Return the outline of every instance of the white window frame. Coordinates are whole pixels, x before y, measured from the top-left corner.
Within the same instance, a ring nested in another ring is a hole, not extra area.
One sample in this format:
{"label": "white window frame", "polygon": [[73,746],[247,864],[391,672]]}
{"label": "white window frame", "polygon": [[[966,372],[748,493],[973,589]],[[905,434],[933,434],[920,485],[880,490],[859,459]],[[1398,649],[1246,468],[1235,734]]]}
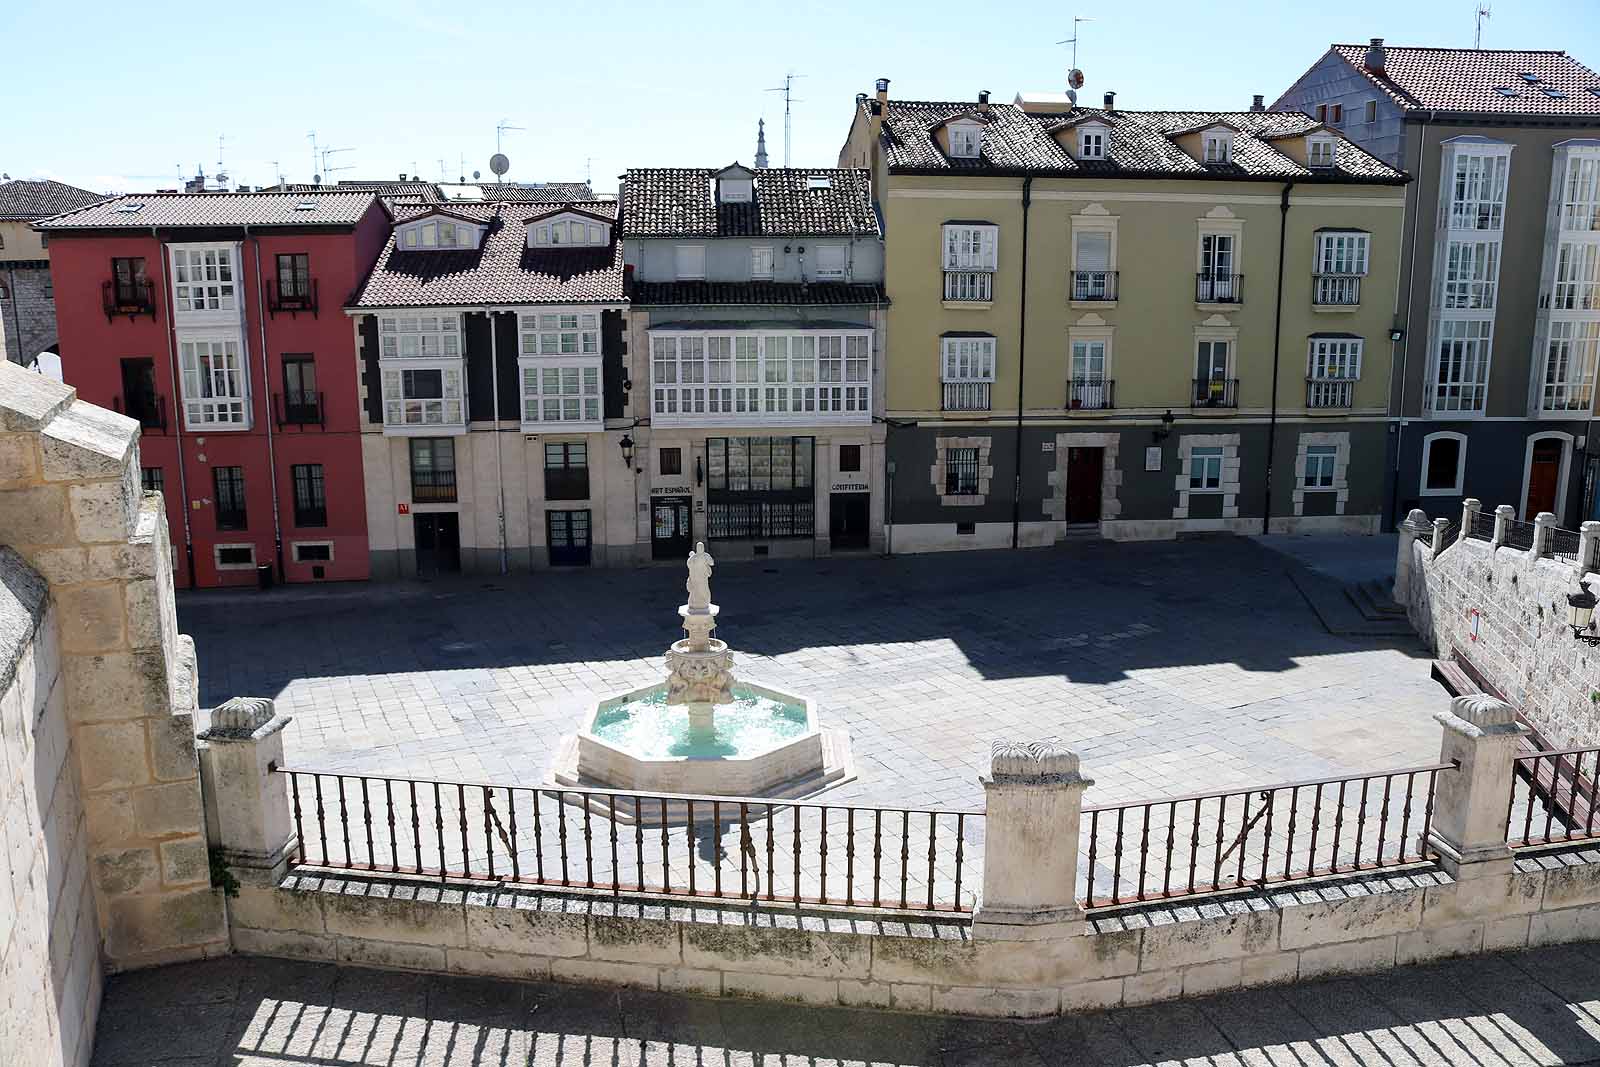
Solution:
{"label": "white window frame", "polygon": [[942,255],[943,269],[950,271],[979,271],[993,273],[997,268],[999,226],[987,223],[945,223],[942,228]]}
{"label": "white window frame", "polygon": [[1550,310],[1560,312],[1600,313],[1600,241],[1589,239],[1562,239],[1556,247],[1551,291],[1546,302]]}
{"label": "white window frame", "polygon": [[996,337],[984,336],[941,337],[941,381],[946,384],[993,383],[995,379],[996,351]]}
{"label": "white window frame", "polygon": [[[238,334],[181,331],[177,337],[182,381],[184,421],[186,429],[198,431],[249,430],[252,424],[251,388],[247,347]],[[215,363],[205,370],[202,361],[217,356],[232,357],[233,367],[219,370]],[[220,354],[213,346],[222,346]]]}
{"label": "white window frame", "polygon": [[174,310],[179,319],[205,315],[227,319],[240,317],[242,302],[238,249],[236,243],[210,243],[206,244],[175,244],[170,246]]}
{"label": "white window frame", "polygon": [[566,214],[539,221],[528,226],[528,247],[545,248],[590,247],[602,247],[610,244],[610,224],[575,214]]}
{"label": "white window frame", "polygon": [[[1220,495],[1224,493],[1223,482],[1223,472],[1227,451],[1224,446],[1193,446],[1188,450],[1185,474],[1188,481],[1187,493],[1192,494]],[[1197,467],[1197,461],[1203,461],[1203,467]],[[1198,485],[1195,481],[1197,474],[1200,480]]]}
{"label": "white window frame", "polygon": [[1226,130],[1213,130],[1202,132],[1202,162],[1208,164],[1224,164],[1232,161],[1233,132]]}
{"label": "white window frame", "polygon": [[458,312],[429,310],[416,312],[379,312],[380,361],[461,359],[465,350],[462,317]]}
{"label": "white window frame", "polygon": [[601,311],[593,308],[552,308],[526,309],[518,312],[518,359],[541,357],[567,358],[589,356],[598,358],[601,354]]}
{"label": "white window frame", "polygon": [[1541,414],[1570,418],[1584,418],[1593,408],[1597,369],[1600,364],[1600,318],[1579,319],[1559,318],[1551,321],[1541,333],[1540,349],[1544,358],[1535,361],[1535,384],[1534,409]]}
{"label": "white window frame", "polygon": [[[331,540],[311,540],[307,541],[291,541],[291,557],[294,562],[312,564],[332,563],[335,558],[335,542]],[[328,559],[302,559],[301,548],[312,546],[319,547],[326,547],[328,551]]]}
{"label": "white window frame", "polygon": [[1103,160],[1107,158],[1107,144],[1109,133],[1108,127],[1097,124],[1088,124],[1078,128],[1078,158],[1086,160]]}
{"label": "white window frame", "polygon": [[847,277],[848,263],[848,251],[846,245],[838,243],[826,243],[813,246],[814,260],[813,275],[818,280],[843,280]]}
{"label": "white window frame", "polygon": [[1593,233],[1600,230],[1600,150],[1567,148],[1563,167],[1559,176],[1559,225],[1562,230],[1580,233]]}
{"label": "white window frame", "polygon": [[[1430,354],[1430,373],[1425,402],[1430,413],[1463,417],[1482,416],[1485,411],[1492,359],[1492,318],[1445,318],[1438,323],[1433,350]],[[1450,361],[1444,359],[1447,345],[1452,351]]]}
{"label": "white window frame", "polygon": [[1455,231],[1498,232],[1503,230],[1512,146],[1508,144],[1468,142],[1445,145],[1444,179],[1441,183],[1441,228]]}
{"label": "white window frame", "polygon": [[[1464,490],[1464,477],[1468,440],[1465,434],[1452,431],[1438,431],[1428,434],[1423,438],[1419,474],[1419,496],[1461,496]],[[1429,488],[1427,482],[1429,463],[1433,446],[1436,440],[1449,439],[1458,442],[1457,468],[1453,485],[1447,488]]]}
{"label": "white window frame", "polygon": [[753,201],[753,192],[754,180],[750,178],[717,178],[717,186],[719,201],[727,203],[748,203]]}
{"label": "white window frame", "polygon": [[705,246],[681,244],[674,246],[674,275],[677,280],[703,280],[705,276]]}
{"label": "white window frame", "polygon": [[578,361],[537,357],[532,359],[519,359],[519,383],[522,429],[527,432],[552,431],[596,431],[604,429],[603,369],[599,358]]}
{"label": "white window frame", "polygon": [[[1118,249],[1119,221],[1117,217],[1106,215],[1073,215],[1071,223],[1069,253],[1071,260],[1069,267],[1069,298],[1076,301],[1092,301],[1098,305],[1108,303],[1105,297],[1108,286],[1114,286],[1118,263]],[[1107,262],[1103,268],[1085,267],[1079,260],[1079,237],[1090,234],[1107,236]],[[1093,277],[1102,272],[1106,277]],[[1110,299],[1115,300],[1115,289]]]}
{"label": "white window frame", "polygon": [[756,280],[770,280],[774,277],[775,265],[775,257],[774,248],[770,246],[753,246],[751,250],[751,279]]}
{"label": "white window frame", "polygon": [[1445,241],[1438,284],[1437,303],[1441,312],[1493,312],[1496,307],[1501,244],[1498,240],[1451,237]]}
{"label": "white window frame", "polygon": [[1355,382],[1360,380],[1365,339],[1357,337],[1313,337],[1309,340],[1307,369],[1308,389],[1308,406],[1315,408],[1352,406]]}
{"label": "white window frame", "polygon": [[1367,275],[1369,265],[1370,233],[1363,231],[1327,230],[1316,233],[1314,255],[1315,273],[1321,275]]}
{"label": "white window frame", "polygon": [[437,216],[426,216],[420,219],[407,221],[397,227],[396,248],[402,251],[455,251],[477,249],[484,228],[462,220]]}
{"label": "white window frame", "polygon": [[[401,436],[443,436],[465,433],[468,419],[463,326],[461,313],[431,309],[417,312],[379,311],[380,370],[384,433]],[[406,396],[405,381],[407,372],[439,371],[442,396],[438,398]]]}
{"label": "white window frame", "polygon": [[1334,167],[1336,154],[1336,138],[1324,135],[1322,136],[1308,136],[1306,143],[1307,159],[1307,168],[1318,169],[1328,169]]}
{"label": "white window frame", "polygon": [[873,333],[868,327],[808,330],[650,330],[647,355],[650,377],[650,415],[652,426],[789,426],[823,424],[871,423],[872,412]]}
{"label": "white window frame", "polygon": [[1307,491],[1329,491],[1337,489],[1337,471],[1340,448],[1335,444],[1312,444],[1305,447],[1305,465],[1300,487]]}
{"label": "white window frame", "polygon": [[[219,571],[241,571],[254,570],[256,566],[256,545],[252,542],[230,542],[213,544],[213,565]],[[250,558],[248,562],[238,563],[222,563],[221,558],[222,550],[238,550],[245,549],[250,552]]]}
{"label": "white window frame", "polygon": [[949,143],[949,155],[953,158],[976,159],[981,156],[983,126],[974,120],[951,122],[946,126]]}

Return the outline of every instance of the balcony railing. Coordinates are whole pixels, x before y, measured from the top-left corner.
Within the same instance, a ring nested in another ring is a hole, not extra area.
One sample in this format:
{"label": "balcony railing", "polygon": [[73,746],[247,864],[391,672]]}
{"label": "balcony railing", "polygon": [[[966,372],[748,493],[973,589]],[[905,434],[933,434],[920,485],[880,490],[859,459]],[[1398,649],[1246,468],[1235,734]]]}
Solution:
{"label": "balcony railing", "polygon": [[590,486],[589,471],[587,467],[545,467],[545,499],[550,500],[584,500],[590,498]]}
{"label": "balcony railing", "polygon": [[991,382],[948,382],[943,385],[942,409],[946,411],[986,411],[991,409],[990,397]]}
{"label": "balcony railing", "polygon": [[324,395],[320,392],[291,392],[286,394],[275,394],[275,403],[278,426],[292,425],[301,426],[317,425],[325,428],[325,410]]}
{"label": "balcony railing", "polygon": [[1352,407],[1355,378],[1307,378],[1307,408],[1347,408]]}
{"label": "balcony railing", "polygon": [[1115,301],[1118,297],[1119,271],[1074,271],[1072,275],[1072,290],[1071,300],[1076,301]]}
{"label": "balcony railing", "polygon": [[411,475],[412,500],[416,503],[454,503],[457,499],[456,471],[452,469],[412,470]]}
{"label": "balcony railing", "polygon": [[1194,408],[1236,408],[1238,404],[1237,395],[1239,379],[1194,379],[1192,383],[1191,403]]}
{"label": "balcony railing", "polygon": [[1068,388],[1067,407],[1072,410],[1102,410],[1114,408],[1114,380],[1102,378],[1077,378],[1069,381]]}
{"label": "balcony railing", "polygon": [[1314,304],[1321,306],[1359,306],[1361,275],[1320,274],[1314,276]]}
{"label": "balcony railing", "polygon": [[143,397],[136,396],[128,398],[118,395],[113,398],[113,409],[137,421],[142,428],[159,430],[164,433],[167,431],[166,399],[158,394],[151,394]]}
{"label": "balcony railing", "polygon": [[1243,275],[1201,272],[1196,275],[1196,302],[1214,304],[1242,304]]}
{"label": "balcony railing", "polygon": [[978,302],[988,302],[992,300],[993,272],[987,271],[965,271],[945,270],[944,275],[944,300],[949,301]]}
{"label": "balcony railing", "polygon": [[153,285],[147,281],[125,283],[109,280],[102,283],[103,310],[109,321],[117,315],[127,315],[131,319],[139,315],[148,315],[154,320],[156,313]]}
{"label": "balcony railing", "polygon": [[285,292],[280,290],[277,283],[271,280],[267,282],[268,297],[267,301],[269,314],[273,316],[280,312],[294,314],[305,311],[317,316],[319,288],[317,279],[311,278],[306,288],[298,288]]}

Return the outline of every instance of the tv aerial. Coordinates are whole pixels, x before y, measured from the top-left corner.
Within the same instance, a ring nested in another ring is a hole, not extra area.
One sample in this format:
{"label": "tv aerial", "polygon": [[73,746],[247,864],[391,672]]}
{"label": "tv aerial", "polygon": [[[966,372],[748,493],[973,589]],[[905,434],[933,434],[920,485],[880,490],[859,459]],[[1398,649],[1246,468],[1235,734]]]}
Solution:
{"label": "tv aerial", "polygon": [[1085,81],[1085,75],[1078,65],[1078,45],[1081,34],[1079,27],[1082,22],[1093,21],[1093,17],[1073,16],[1073,37],[1056,42],[1057,45],[1071,44],[1072,48],[1072,64],[1067,76],[1068,88],[1066,94],[1070,102],[1075,105],[1077,101],[1077,90],[1081,88]]}

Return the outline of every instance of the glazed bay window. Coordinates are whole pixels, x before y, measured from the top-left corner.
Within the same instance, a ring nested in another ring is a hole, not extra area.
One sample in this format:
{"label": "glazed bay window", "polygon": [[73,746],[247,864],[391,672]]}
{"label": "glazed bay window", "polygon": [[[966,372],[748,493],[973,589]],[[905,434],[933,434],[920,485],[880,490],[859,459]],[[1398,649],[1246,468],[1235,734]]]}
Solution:
{"label": "glazed bay window", "polygon": [[384,431],[402,435],[466,431],[465,381],[460,315],[453,313],[419,315],[383,315],[379,317],[380,354]]}
{"label": "glazed bay window", "polygon": [[600,321],[598,312],[542,312],[519,314],[519,357],[559,355],[600,355]]}
{"label": "glazed bay window", "polygon": [[172,248],[174,301],[178,315],[237,310],[233,245],[210,246],[176,246]]}
{"label": "glazed bay window", "polygon": [[1437,413],[1463,412],[1468,413],[1482,412],[1485,406],[1491,351],[1492,321],[1484,319],[1445,319],[1438,324],[1438,344],[1434,352],[1429,385],[1424,399],[1430,411]]}
{"label": "glazed bay window", "polygon": [[650,335],[652,421],[658,425],[767,423],[860,422],[870,421],[871,334],[864,330],[730,332],[656,331]]}
{"label": "glazed bay window", "polygon": [[814,438],[808,436],[776,437],[710,437],[706,443],[707,534],[712,539],[772,539],[814,536]]}
{"label": "glazed bay window", "polygon": [[946,223],[943,228],[944,301],[987,302],[992,300],[993,276],[997,268],[997,243],[998,227],[985,223]]}
{"label": "glazed bay window", "polygon": [[1571,321],[1557,320],[1550,323],[1539,395],[1539,410],[1548,412],[1586,413],[1592,409],[1597,363],[1600,359],[1600,321]]}
{"label": "glazed bay window", "polygon": [[1498,240],[1448,240],[1444,252],[1444,268],[1439,299],[1440,307],[1445,310],[1493,310],[1496,304],[1500,244]]}
{"label": "glazed bay window", "polygon": [[1448,180],[1445,191],[1448,198],[1446,224],[1450,230],[1497,231],[1503,229],[1505,204],[1510,160],[1509,148],[1477,151],[1465,146],[1447,146]]}
{"label": "glazed bay window", "polygon": [[941,341],[942,409],[946,411],[986,411],[991,409],[991,390],[995,377],[996,339],[991,336],[958,336],[945,336]]}
{"label": "glazed bay window", "polygon": [[519,315],[519,365],[523,430],[536,431],[542,426],[566,429],[599,429],[603,427],[602,372],[600,350],[600,312],[580,309],[532,312]]}
{"label": "glazed bay window", "polygon": [[1562,182],[1561,226],[1563,230],[1585,232],[1600,231],[1600,156],[1568,150]]}
{"label": "glazed bay window", "polygon": [[1324,306],[1351,306],[1360,304],[1360,279],[1367,274],[1370,237],[1365,231],[1320,231],[1316,236],[1314,285],[1314,304]]}
{"label": "glazed bay window", "polygon": [[1313,337],[1310,343],[1307,377],[1307,408],[1347,408],[1353,405],[1354,386],[1360,377],[1364,341],[1357,337]]}
{"label": "glazed bay window", "polygon": [[1558,248],[1553,289],[1545,303],[1547,307],[1559,311],[1600,311],[1600,244],[1592,241],[1563,241]]}
{"label": "glazed bay window", "polygon": [[250,424],[248,380],[247,368],[238,341],[231,338],[183,339],[178,344],[183,381],[183,406],[186,428],[193,430],[208,429],[248,429]]}

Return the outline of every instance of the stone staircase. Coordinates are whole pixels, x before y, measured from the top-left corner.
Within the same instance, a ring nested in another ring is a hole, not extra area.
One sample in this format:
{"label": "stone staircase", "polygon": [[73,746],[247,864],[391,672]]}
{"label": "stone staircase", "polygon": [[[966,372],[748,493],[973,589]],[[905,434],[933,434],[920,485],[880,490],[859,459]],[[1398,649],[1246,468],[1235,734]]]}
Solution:
{"label": "stone staircase", "polygon": [[1295,567],[1288,570],[1288,576],[1329,633],[1344,636],[1371,637],[1415,637],[1403,607],[1393,603],[1386,583],[1374,580],[1346,584],[1304,568]]}

